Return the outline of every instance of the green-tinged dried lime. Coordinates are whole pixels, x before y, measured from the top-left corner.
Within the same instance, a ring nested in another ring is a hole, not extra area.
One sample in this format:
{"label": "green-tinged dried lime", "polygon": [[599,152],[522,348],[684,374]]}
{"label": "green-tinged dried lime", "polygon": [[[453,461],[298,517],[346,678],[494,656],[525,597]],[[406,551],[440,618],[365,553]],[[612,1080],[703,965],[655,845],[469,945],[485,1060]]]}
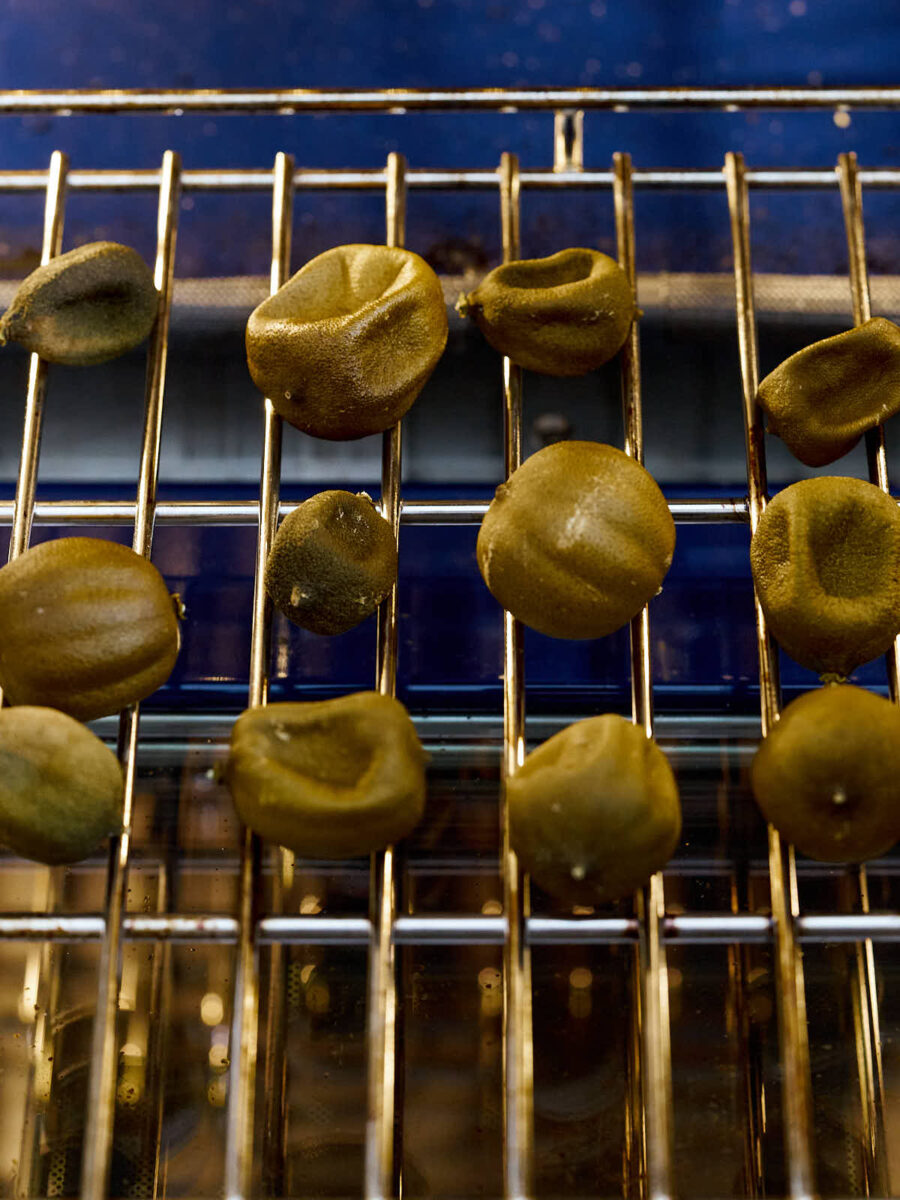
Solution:
{"label": "green-tinged dried lime", "polygon": [[90,855],[106,837],[121,830],[123,808],[123,776],[117,757],[93,733],[73,719],[50,708],[25,706],[0,710],[0,841],[21,856],[48,864],[75,862]]}
{"label": "green-tinged dried lime", "polygon": [[158,294],[151,271],[137,252],[125,245],[97,241],[58,256],[34,271],[19,287],[10,306],[0,322],[0,345],[14,340],[47,361],[77,365],[91,365],[117,357],[143,342],[149,334],[158,310]]}
{"label": "green-tinged dried lime", "polygon": [[336,490],[319,493],[297,506],[284,520],[274,540],[266,563],[265,584],[276,608],[298,626],[323,635],[339,634],[356,626],[376,609],[392,587],[397,574],[397,550],[391,525],[378,513],[369,495]]}

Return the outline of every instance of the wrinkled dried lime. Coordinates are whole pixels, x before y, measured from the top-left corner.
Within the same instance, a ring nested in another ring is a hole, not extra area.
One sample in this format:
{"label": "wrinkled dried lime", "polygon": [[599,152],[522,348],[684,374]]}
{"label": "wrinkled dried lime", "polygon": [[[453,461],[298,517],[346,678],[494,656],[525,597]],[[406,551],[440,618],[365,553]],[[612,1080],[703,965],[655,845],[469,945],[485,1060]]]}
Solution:
{"label": "wrinkled dried lime", "polygon": [[613,358],[624,342],[636,313],[633,293],[626,274],[612,258],[592,249],[570,248],[543,259],[514,261],[492,270],[473,293],[463,299],[463,309],[474,318],[491,346],[517,363],[533,371],[554,376],[581,376]]}
{"label": "wrinkled dried lime", "polygon": [[322,702],[273,704],[244,711],[233,727],[227,778],[240,819],[263,837],[311,858],[349,858],[374,851],[408,834],[422,817],[425,797],[425,755],[407,711],[399,701],[374,692],[362,692]]}
{"label": "wrinkled dried lime", "polygon": [[247,361],[253,381],[287,421],[313,436],[336,440],[354,439],[388,429],[399,421],[416,399],[443,352],[449,330],[441,283],[424,260],[408,250],[376,245],[348,245],[334,248],[313,259],[250,315],[246,332]]}
{"label": "wrinkled dried lime", "polygon": [[810,466],[823,466],[846,454],[866,431],[875,427],[900,410],[900,328],[888,320],[876,317],[855,328],[817,342],[789,357],[764,379],[758,389],[758,400],[769,416],[768,430],[780,437],[799,460]]}
{"label": "wrinkled dried lime", "polygon": [[397,573],[397,551],[391,525],[378,513],[369,495],[336,490],[319,493],[297,506],[284,520],[272,544],[265,571],[266,588],[275,606],[295,624],[319,634],[334,635],[353,628],[374,611],[392,588]]}
{"label": "wrinkled dried lime", "polygon": [[820,673],[845,677],[858,666],[885,652],[900,629],[900,511],[895,501],[873,485],[853,478],[825,476],[796,483],[777,494],[766,508],[750,545],[751,566],[759,598],[771,630],[783,649],[800,664]]}

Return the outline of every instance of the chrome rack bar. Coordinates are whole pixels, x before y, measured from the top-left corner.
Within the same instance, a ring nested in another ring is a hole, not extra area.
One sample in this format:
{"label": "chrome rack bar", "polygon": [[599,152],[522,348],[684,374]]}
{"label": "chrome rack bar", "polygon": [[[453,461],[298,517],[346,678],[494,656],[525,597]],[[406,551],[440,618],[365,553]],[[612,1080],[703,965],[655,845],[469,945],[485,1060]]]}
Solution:
{"label": "chrome rack bar", "polygon": [[[399,851],[392,845],[370,857],[370,914],[374,932],[369,955],[369,990],[367,1016],[367,1114],[364,1175],[365,1200],[380,1200],[401,1195],[402,1151],[401,1143],[403,1062],[399,1050],[397,964],[392,933],[397,910]],[[381,695],[396,695],[398,636],[398,583],[396,579],[390,593],[379,607],[377,619],[376,686]],[[400,421],[382,436],[382,510],[399,545],[402,450],[402,431]],[[389,246],[402,247],[405,241],[405,160],[400,154],[390,153],[387,164],[386,209],[386,241]]]}
{"label": "chrome rack bar", "polygon": [[[238,944],[230,1041],[231,1059],[225,1158],[225,1196],[230,1200],[251,1195],[254,1112],[258,1037],[259,995],[258,964],[255,935],[257,922],[262,849],[260,839],[245,827],[242,832],[238,909]],[[277,524],[281,466],[282,422],[267,397],[264,404],[264,435],[258,511],[258,533],[251,638],[250,686],[248,700],[250,707],[264,705],[268,697],[272,605],[265,588],[264,575],[266,561]],[[273,170],[272,217],[272,255],[270,273],[270,291],[273,295],[286,281],[290,268],[293,162],[289,155],[278,153]]]}
{"label": "chrome rack bar", "polygon": [[[183,172],[182,191],[269,191],[274,185],[274,173],[267,168],[201,168]],[[109,168],[71,171],[68,181],[69,190],[118,192],[131,191],[152,191],[159,186],[160,172],[154,169]],[[382,168],[299,168],[294,175],[294,186],[306,190],[383,190],[388,180]],[[497,185],[497,173],[494,169],[422,168],[407,171],[406,182],[408,189],[439,190],[493,190]],[[519,172],[521,189],[613,188],[615,175],[609,170],[578,169],[576,160],[570,165]],[[721,171],[698,169],[645,168],[633,170],[632,181],[635,188],[654,190],[722,190],[724,183]],[[748,169],[745,174],[748,187],[767,189],[830,189],[834,184],[833,169],[808,168]],[[42,170],[0,170],[0,192],[15,193],[44,190],[49,174]],[[900,184],[900,167],[884,167],[859,170],[860,181],[868,187],[893,188]],[[570,144],[577,154],[577,139]]]}
{"label": "chrome rack bar", "polygon": [[[766,915],[729,912],[667,915],[660,931],[664,941],[685,944],[767,944],[773,937],[772,919]],[[460,915],[396,916],[393,934],[395,944],[502,945],[506,938],[506,917]],[[238,920],[230,916],[185,914],[134,915],[124,917],[122,927],[125,939],[213,944],[236,943],[239,932]],[[372,924],[367,918],[294,915],[262,918],[257,924],[257,943],[340,944],[366,945],[372,936]],[[545,918],[532,916],[525,925],[528,945],[626,944],[638,939],[639,921],[635,918]],[[799,940],[817,944],[870,940],[892,944],[900,938],[900,912],[860,914],[806,914],[796,920]],[[103,915],[84,914],[73,916],[26,913],[0,916],[0,941],[92,942],[102,939],[106,923]]]}
{"label": "chrome rack bar", "polygon": [[[156,525],[200,524],[231,525],[255,524],[258,520],[258,501],[226,500],[212,501],[172,500],[158,502],[156,510]],[[134,501],[108,501],[79,500],[75,501],[44,501],[33,504],[33,521],[44,525],[99,524],[114,526],[133,523],[136,507]],[[480,523],[488,507],[488,501],[431,500],[425,501],[401,500],[400,523],[415,525],[444,525]],[[682,499],[668,501],[675,522],[696,524],[725,522],[746,523],[750,517],[746,497],[707,499]],[[0,526],[13,523],[16,501],[0,501]],[[296,503],[283,501],[278,504],[278,518],[283,519],[296,507]]]}
{"label": "chrome rack bar", "polygon": [[127,89],[7,90],[0,92],[0,115],[100,113],[151,112],[180,116],[190,112],[226,112],[291,114],[305,112],[493,111],[594,109],[624,112],[641,109],[721,109],[734,112],[752,108],[831,109],[838,107],[888,109],[900,107],[900,87],[859,86],[855,87],[641,88],[598,88],[358,89],[329,90],[309,89]]}
{"label": "chrome rack bar", "polygon": [[[663,874],[659,871],[635,896],[639,921],[638,958],[640,1001],[639,1011],[640,1069],[647,1193],[651,1200],[662,1200],[673,1195],[673,1111],[670,1034],[666,958],[660,927],[665,915]],[[635,319],[621,353],[624,452],[642,466],[644,457],[641,394],[639,330]],[[648,739],[653,737],[653,712],[648,605],[643,608],[630,625],[632,716],[634,724],[642,725]],[[629,280],[636,301],[635,239],[631,155],[614,154],[614,197],[618,260]]]}
{"label": "chrome rack bar", "polygon": [[[518,1200],[533,1194],[533,1039],[530,953],[523,929],[530,915],[529,878],[520,872],[517,857],[511,845],[505,783],[525,761],[525,709],[523,629],[510,612],[504,611],[504,752],[502,764],[501,807],[503,898],[508,935],[504,944],[503,999],[504,1174],[506,1200]],[[503,153],[499,173],[503,261],[508,263],[520,257],[519,188],[519,166],[516,154]],[[503,367],[505,475],[506,479],[521,465],[522,369],[504,356]]]}
{"label": "chrome rack bar", "polygon": [[[33,996],[34,1022],[19,1163],[17,1188],[31,1191],[38,1129],[34,1084],[37,1065],[50,1051],[52,1028],[49,1018],[57,988],[59,959],[53,960],[50,945],[31,949],[26,971],[37,967],[37,984]],[[27,549],[31,535],[40,452],[47,371],[47,364],[36,354],[30,354],[22,440],[15,498],[12,507],[12,527],[8,556],[10,563]],[[42,242],[41,265],[45,265],[60,252],[62,244],[68,165],[68,157],[56,150],[51,157],[47,178]],[[37,903],[46,910],[53,909],[62,871],[48,867],[42,871],[42,886]],[[0,708],[4,698],[0,688]]]}
{"label": "chrome rack bar", "polygon": [[[119,730],[119,751],[125,778],[123,832],[111,840],[107,892],[107,916],[104,936],[101,942],[98,996],[89,1072],[88,1101],[80,1193],[85,1200],[102,1200],[106,1193],[110,1164],[115,1106],[117,1054],[116,1022],[121,969],[122,922],[125,910],[139,732],[139,705],[133,705],[122,712]],[[148,354],[144,425],[136,505],[133,550],[149,558],[152,546],[158,469],[179,198],[180,158],[170,150],[163,156],[157,220],[157,247],[154,278],[159,294],[159,305]]]}
{"label": "chrome rack bar", "polygon": [[[799,911],[794,853],[783,841],[772,824],[768,831],[771,902],[774,925],[779,1029],[783,1066],[782,1097],[785,1127],[785,1151],[790,1196],[798,1200],[814,1195],[814,1175],[811,1144],[811,1084],[802,961],[795,937],[795,924]],[[743,155],[729,152],[724,162],[733,246],[737,321],[740,357],[751,531],[755,530],[766,504],[767,486],[763,421],[757,400],[758,366],[750,245],[748,192],[744,172]],[[755,604],[760,675],[762,733],[764,738],[779,717],[780,697],[777,650],[771,640],[759,598],[755,595]]]}
{"label": "chrome rack bar", "polygon": [[[865,1169],[868,1194],[891,1194],[890,1165],[886,1147],[884,1084],[877,985],[873,943],[868,939],[855,945],[855,965],[853,999],[860,1086]],[[837,170],[848,246],[850,286],[854,321],[858,326],[872,317],[866,253],[862,190],[856,153],[841,153]],[[890,496],[884,428],[880,425],[865,435],[869,480]],[[886,654],[886,667],[892,703],[900,704],[900,640],[898,636]],[[861,909],[864,914],[869,911],[868,875],[865,865],[861,864],[848,872],[855,880]]]}

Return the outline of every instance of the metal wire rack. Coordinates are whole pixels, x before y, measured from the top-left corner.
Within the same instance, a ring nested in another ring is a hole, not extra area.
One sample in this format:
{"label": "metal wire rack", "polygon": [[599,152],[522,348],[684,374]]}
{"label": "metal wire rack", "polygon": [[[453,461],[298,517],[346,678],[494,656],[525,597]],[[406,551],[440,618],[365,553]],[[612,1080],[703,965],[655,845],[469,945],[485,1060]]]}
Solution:
{"label": "metal wire rack", "polygon": [[[857,1055],[865,1144],[865,1195],[891,1194],[885,1155],[884,1094],[874,945],[900,942],[900,913],[870,912],[865,868],[855,874],[855,912],[801,913],[793,850],[769,829],[770,916],[748,911],[745,898],[726,914],[667,913],[662,873],[637,895],[631,917],[531,915],[528,880],[519,871],[502,811],[503,913],[482,916],[410,915],[397,910],[403,847],[391,847],[371,860],[369,917],[281,914],[277,890],[268,916],[259,910],[263,847],[248,830],[242,835],[237,916],[165,912],[138,915],[125,912],[141,713],[136,706],[122,714],[117,737],[126,779],[124,832],[111,846],[104,913],[57,916],[48,890],[46,912],[0,914],[0,939],[41,943],[96,942],[100,952],[80,1190],[86,1200],[98,1200],[107,1193],[113,1142],[119,997],[124,943],[236,943],[224,1190],[230,1200],[253,1194],[253,1165],[259,1153],[277,1157],[283,1082],[279,1077],[279,1022],[261,1009],[259,948],[271,947],[269,994],[285,987],[284,950],[293,943],[354,945],[368,950],[368,1002],[365,1027],[368,1092],[363,1191],[368,1200],[400,1195],[403,1061],[395,952],[406,944],[493,944],[503,946],[503,1135],[505,1194],[520,1198],[534,1193],[534,1146],[531,948],[552,943],[633,943],[636,947],[630,1047],[631,1094],[628,1118],[633,1194],[660,1200],[679,1191],[673,1151],[673,1101],[666,947],[674,942],[775,946],[787,1189],[793,1198],[816,1194],[816,1175],[811,1130],[812,1101],[801,942],[847,942],[853,947]],[[186,191],[251,190],[272,192],[271,290],[277,290],[289,273],[293,190],[326,188],[384,191],[387,244],[404,245],[407,190],[424,188],[497,190],[505,262],[519,257],[519,201],[522,188],[612,190],[619,260],[636,288],[634,189],[722,189],[730,214],[747,458],[747,495],[718,500],[676,500],[669,505],[677,522],[758,522],[767,496],[764,436],[756,396],[758,377],[748,194],[750,187],[840,189],[850,257],[850,294],[857,323],[870,315],[862,205],[862,187],[892,188],[900,184],[900,168],[860,169],[853,155],[842,155],[836,170],[748,170],[739,154],[728,153],[723,171],[634,169],[628,154],[617,154],[610,170],[587,170],[582,163],[582,113],[591,109],[900,106],[900,89],[696,91],[558,89],[544,92],[150,92],[0,93],[0,113],[131,111],[410,111],[424,109],[540,109],[556,113],[553,170],[521,171],[515,155],[504,154],[497,170],[416,170],[392,152],[383,170],[310,170],[279,153],[271,170],[183,170],[177,154],[167,151],[158,170],[71,170],[64,154],[54,152],[47,171],[0,171],[0,192],[45,191],[43,263],[60,251],[67,191],[155,190],[159,194],[155,278],[161,301],[148,353],[143,442],[134,501],[35,502],[46,374],[37,355],[31,358],[16,500],[0,504],[0,521],[11,524],[10,560],[27,549],[33,524],[133,524],[134,550],[149,556],[155,524],[257,524],[258,530],[248,704],[267,703],[271,613],[261,577],[277,521],[291,507],[280,502],[281,421],[266,400],[259,502],[156,501],[179,200]],[[407,501],[401,497],[401,428],[384,435],[381,507],[397,536],[401,524],[478,523],[487,505],[468,501]],[[522,628],[507,612],[504,618],[504,770],[507,777],[521,766],[526,751]],[[639,331],[635,325],[621,355],[625,452],[643,460]],[[649,616],[645,608],[631,629],[632,719],[653,734]],[[386,695],[395,692],[399,624],[396,587],[379,612],[376,687]],[[521,462],[522,371],[504,359],[502,385],[507,475]],[[756,604],[763,733],[779,717],[778,657]],[[870,478],[888,491],[883,430],[868,438]],[[262,1086],[265,1148],[256,1145],[254,1113]],[[900,698],[896,647],[887,664],[892,699]],[[265,1079],[258,1076],[259,1033],[267,1021]],[[36,1193],[24,1169],[17,1195]]]}

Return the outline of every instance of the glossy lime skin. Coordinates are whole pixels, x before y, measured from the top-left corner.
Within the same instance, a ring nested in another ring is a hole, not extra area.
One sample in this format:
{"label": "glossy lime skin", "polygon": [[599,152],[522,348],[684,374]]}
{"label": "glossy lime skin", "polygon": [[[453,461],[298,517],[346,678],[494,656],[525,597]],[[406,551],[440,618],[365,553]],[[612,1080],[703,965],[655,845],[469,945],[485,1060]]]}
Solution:
{"label": "glossy lime skin", "polygon": [[415,401],[444,351],[448,330],[446,308],[440,281],[422,257],[401,248],[360,244],[336,247],[313,259],[251,314],[246,329],[247,362],[253,381],[285,420],[313,436],[335,440],[353,439],[387,430],[398,422]]}
{"label": "glossy lime skin", "polygon": [[681,811],[677,785],[667,759],[642,728],[612,713],[574,723],[529,754],[523,766],[506,783],[512,844],[524,869],[551,895],[570,905],[591,905],[616,900],[634,891],[665,865],[678,843],[681,829]]}
{"label": "glossy lime skin", "polygon": [[123,806],[123,773],[116,757],[88,728],[54,709],[27,706],[0,709],[0,842],[21,856],[51,865],[79,861],[94,852],[105,837],[121,830]]}
{"label": "glossy lime skin", "polygon": [[110,241],[87,244],[54,258],[34,271],[20,286],[0,325],[0,344],[14,340],[47,361],[75,365],[92,365],[118,357],[146,340],[157,316],[159,297],[152,272],[135,250]]}
{"label": "glossy lime skin", "polygon": [[833,462],[853,448],[862,435],[900,410],[900,327],[885,318],[874,318],[852,329],[809,345],[782,362],[759,386],[758,399],[768,415],[768,431],[782,438],[794,455],[808,466],[821,466]]}
{"label": "glossy lime skin", "polygon": [[151,563],[125,546],[98,538],[61,538],[36,545],[0,570],[0,685],[10,703],[54,707],[82,721],[113,714],[151,694],[167,680],[175,664],[179,646],[179,625],[174,601],[161,575]]}
{"label": "glossy lime skin", "polygon": [[420,820],[424,809],[426,756],[405,707],[396,700],[374,692],[362,692],[322,702],[276,704],[245,710],[233,727],[227,773],[228,783],[241,821],[263,837],[309,858],[343,859],[368,854],[406,836]]}
{"label": "glossy lime skin", "polygon": [[535,372],[555,376],[581,376],[612,359],[623,345],[636,314],[634,296],[627,275],[614,260],[596,250],[571,247],[546,258],[510,262],[492,270],[463,304],[491,345],[514,362]]}
{"label": "glossy lime skin", "polygon": [[391,525],[379,514],[369,496],[336,490],[319,493],[298,505],[284,520],[273,542],[266,565],[265,584],[276,608],[296,625],[321,635],[336,635],[353,628],[373,613],[390,591],[397,577],[397,549]]}
{"label": "glossy lime skin", "polygon": [[831,684],[802,695],[788,706],[756,752],[751,767],[751,782],[755,797],[765,817],[801,852],[817,860],[859,862],[886,853],[900,837],[900,708],[869,691],[848,685]]}
{"label": "glossy lime skin", "polygon": [[872,484],[853,478],[822,476],[794,483],[776,495],[768,505],[751,540],[750,559],[756,589],[772,633],[786,653],[802,665],[824,676],[847,677],[856,667],[887,651],[900,629],[900,511],[896,502]]}
{"label": "glossy lime skin", "polygon": [[477,562],[486,585],[499,603],[525,624],[542,633],[559,638],[580,639],[603,637],[627,624],[660,589],[674,552],[675,527],[664,497],[649,472],[616,448],[593,442],[569,441],[552,444],[528,458],[497,491],[481,526],[477,542]]}

